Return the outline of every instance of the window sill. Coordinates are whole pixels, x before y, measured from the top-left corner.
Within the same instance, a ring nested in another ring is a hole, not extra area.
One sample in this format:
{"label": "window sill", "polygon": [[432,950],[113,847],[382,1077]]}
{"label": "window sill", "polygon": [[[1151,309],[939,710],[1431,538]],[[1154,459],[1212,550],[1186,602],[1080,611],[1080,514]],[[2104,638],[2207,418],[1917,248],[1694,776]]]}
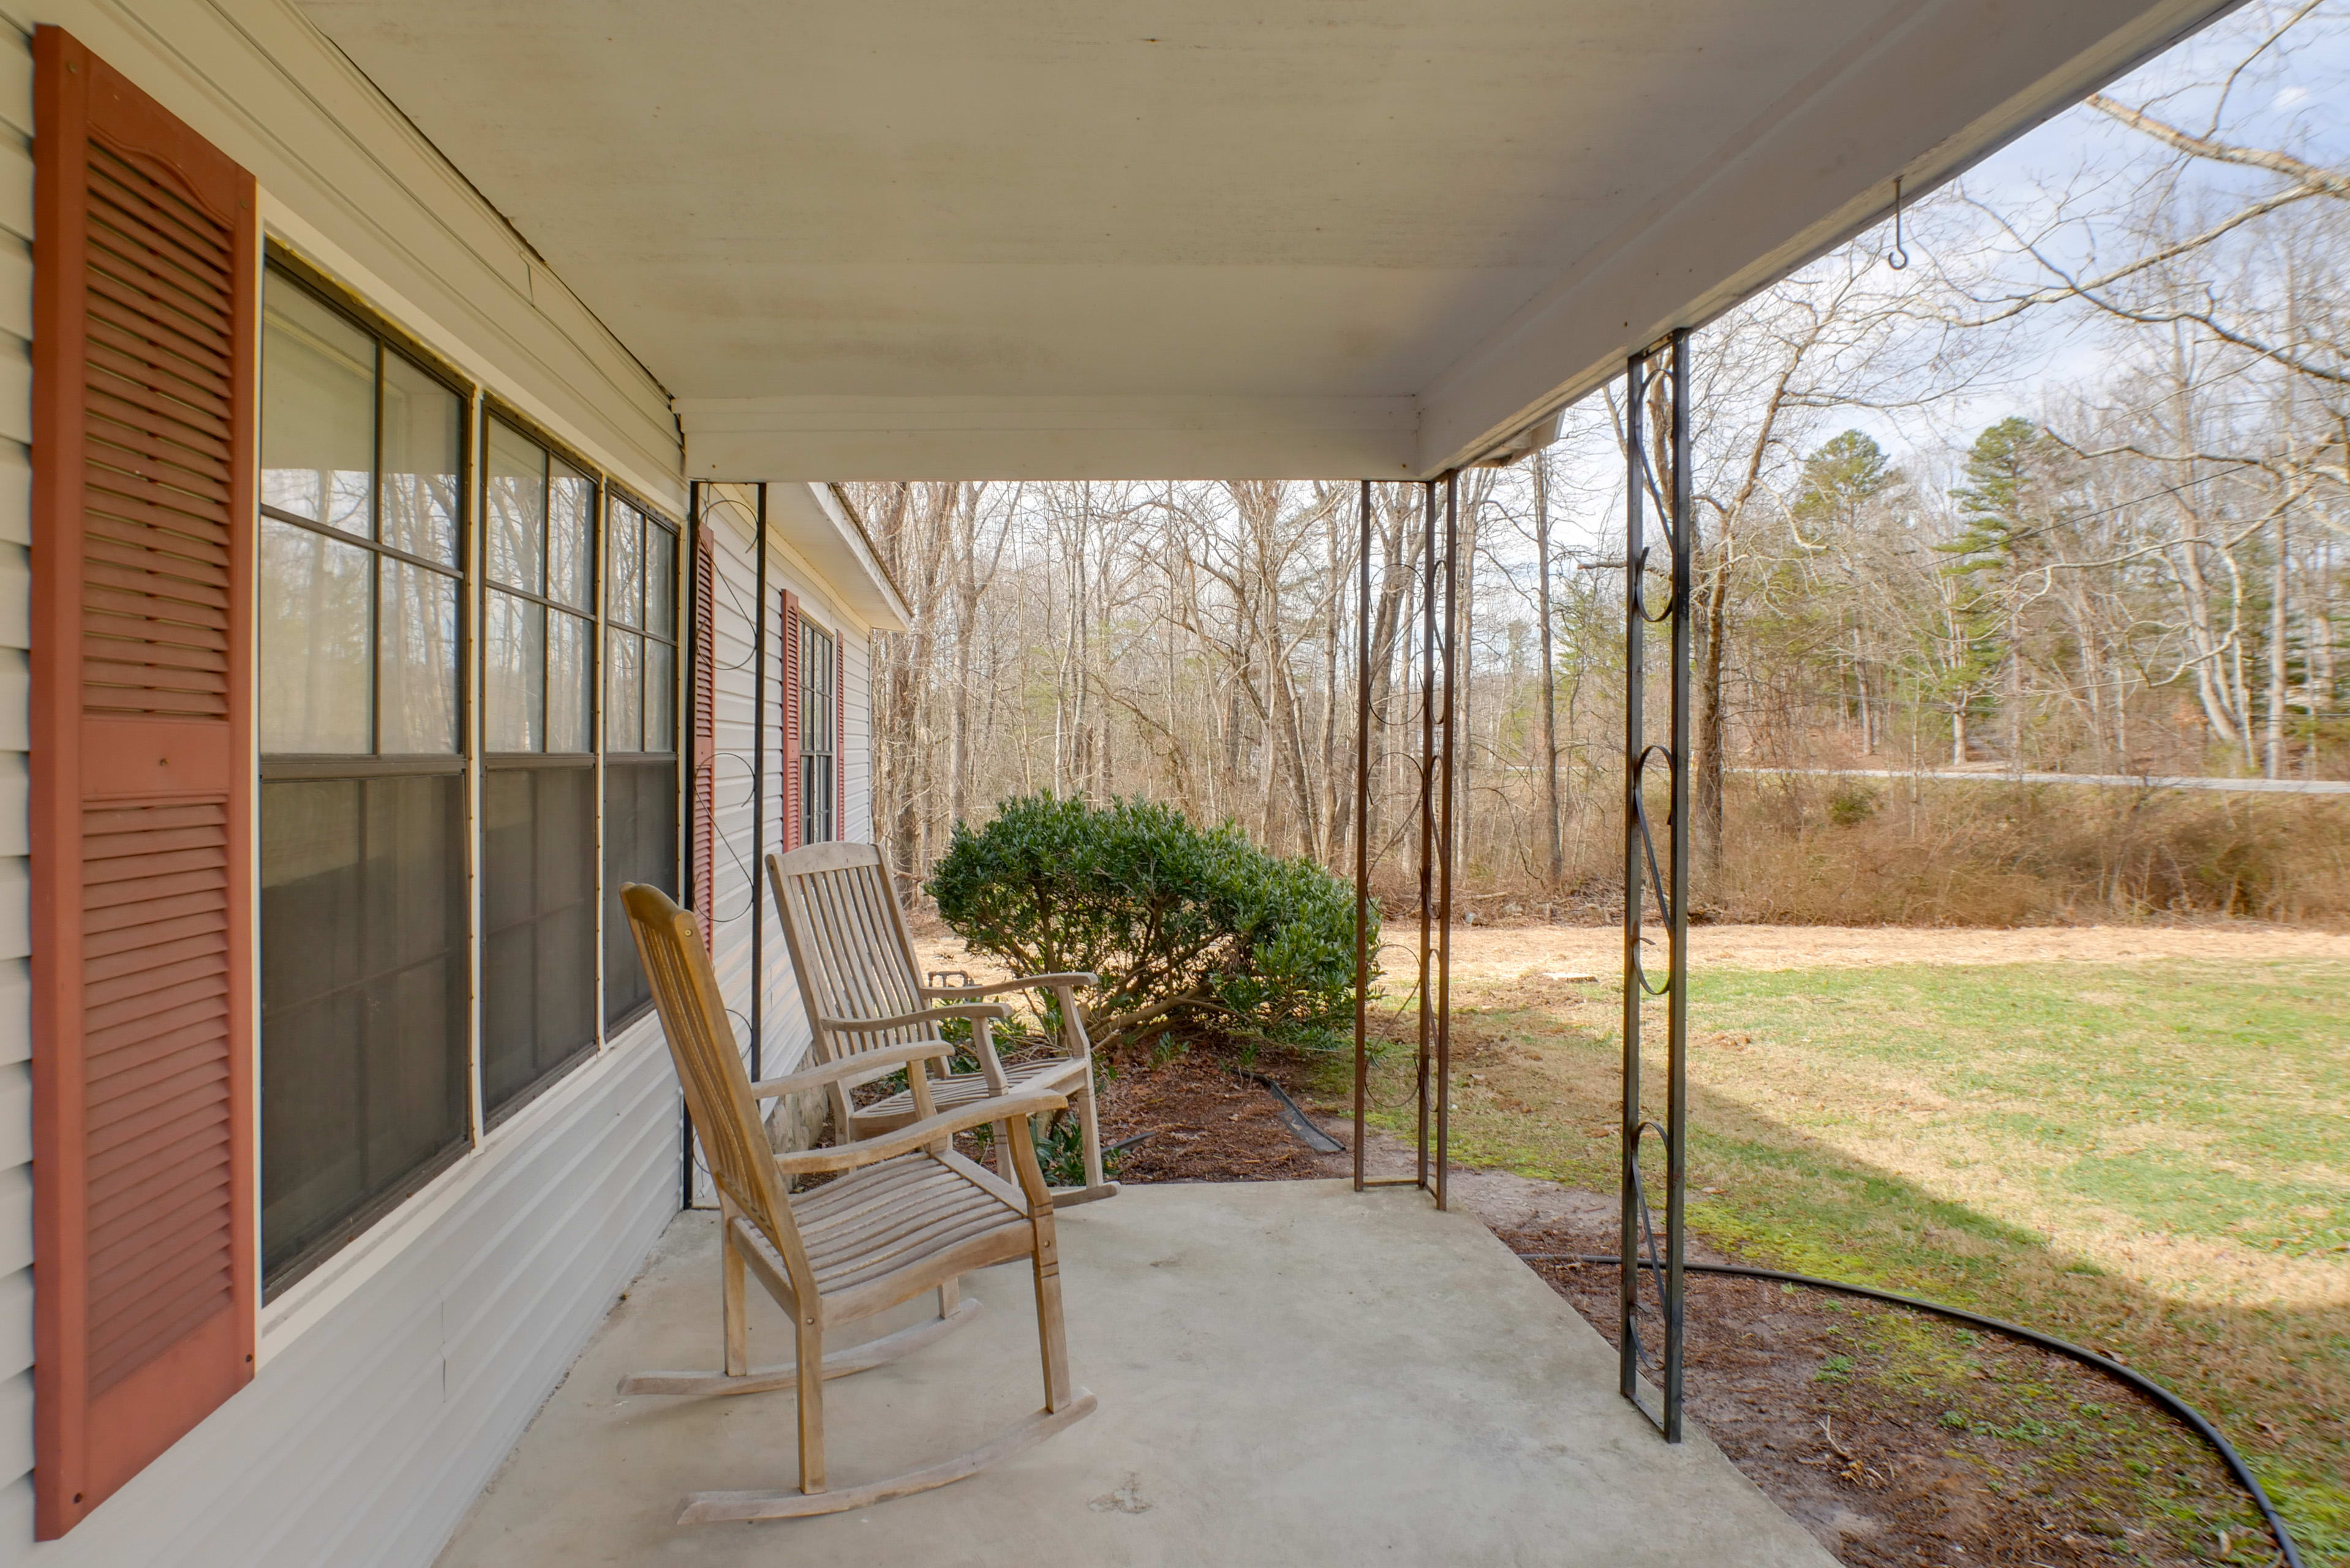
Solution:
{"label": "window sill", "polygon": [[634,1064],[644,1053],[662,1048],[657,1020],[650,1013],[613,1035],[602,1051],[562,1077],[486,1133],[482,1142],[332,1255],[322,1261],[260,1310],[255,1358],[256,1372],[433,1233],[442,1220],[532,1145],[549,1125],[558,1122],[615,1072]]}

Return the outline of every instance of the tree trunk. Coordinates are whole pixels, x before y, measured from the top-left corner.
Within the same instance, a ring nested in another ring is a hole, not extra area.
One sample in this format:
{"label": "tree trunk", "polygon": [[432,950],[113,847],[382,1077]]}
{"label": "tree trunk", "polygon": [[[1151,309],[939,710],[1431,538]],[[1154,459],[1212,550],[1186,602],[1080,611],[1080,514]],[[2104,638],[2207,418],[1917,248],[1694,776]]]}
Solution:
{"label": "tree trunk", "polygon": [[1540,622],[1541,691],[1540,702],[1546,851],[1545,887],[1555,894],[1565,878],[1562,801],[1555,696],[1556,679],[1550,536],[1548,459],[1538,451],[1532,464],[1537,554],[1537,605]]}
{"label": "tree trunk", "polygon": [[1696,761],[1694,785],[1697,847],[1709,867],[1718,860],[1723,830],[1724,720],[1722,691],[1727,607],[1732,556],[1731,535],[1726,522],[1716,547],[1716,566],[1706,587],[1702,625],[1703,649],[1695,741]]}
{"label": "tree trunk", "polygon": [[2274,559],[2272,569],[2269,632],[2267,700],[2264,775],[2272,780],[2283,776],[2288,652],[2288,538],[2286,511],[2281,505],[2274,522]]}

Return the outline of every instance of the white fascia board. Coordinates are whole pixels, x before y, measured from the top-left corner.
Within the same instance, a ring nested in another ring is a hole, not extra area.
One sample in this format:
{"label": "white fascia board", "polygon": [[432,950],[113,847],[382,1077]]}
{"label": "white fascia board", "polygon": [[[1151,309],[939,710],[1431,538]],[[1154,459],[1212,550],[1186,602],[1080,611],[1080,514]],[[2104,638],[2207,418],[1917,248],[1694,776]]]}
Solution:
{"label": "white fascia board", "polygon": [[1478,459],[1538,418],[1621,374],[1627,357],[1679,326],[1697,327],[1889,214],[1892,179],[1901,176],[1906,200],[1930,190],[2234,6],[2241,0],[2064,0],[2060,4],[1991,5],[1981,0],[1924,0],[1856,39],[1750,128],[1686,188],[1663,190],[1640,217],[1608,238],[1425,389],[1414,472],[1426,476]]}
{"label": "white fascia board", "polygon": [[[856,632],[908,630],[911,616],[868,546],[863,535],[826,485],[793,481],[767,483],[767,544],[771,587],[787,587],[814,601],[820,619],[843,617]],[[745,563],[744,571],[754,570],[759,482],[713,481],[703,491],[702,515],[704,528],[723,528],[734,536],[733,549]]]}
{"label": "white fascia board", "polygon": [[871,630],[903,631],[910,628],[910,613],[873,554],[865,536],[831,492],[828,484],[789,482],[769,484],[769,520],[772,544],[793,550],[821,582],[831,597]]}
{"label": "white fascia board", "polygon": [[1410,397],[972,396],[819,396],[743,399],[680,398],[674,405],[685,432],[689,475],[733,478],[747,473],[822,475],[833,480],[1159,479],[1405,477],[1418,451],[1419,408]]}

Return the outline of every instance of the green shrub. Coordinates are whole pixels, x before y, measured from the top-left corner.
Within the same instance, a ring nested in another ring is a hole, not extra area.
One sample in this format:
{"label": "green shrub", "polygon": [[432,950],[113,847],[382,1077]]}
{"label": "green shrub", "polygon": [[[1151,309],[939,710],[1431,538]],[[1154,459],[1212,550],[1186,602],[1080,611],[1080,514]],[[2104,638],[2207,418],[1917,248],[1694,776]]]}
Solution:
{"label": "green shrub", "polygon": [[[1351,1025],[1355,943],[1352,889],[1309,859],[1282,859],[1252,844],[1235,826],[1203,830],[1170,806],[1119,800],[1102,807],[1045,793],[1007,800],[993,821],[976,831],[961,825],[927,887],[944,919],[972,949],[1026,974],[1085,970],[1101,977],[1101,990],[1087,1000],[1089,1029],[1105,1050],[1148,1042],[1175,1028],[1220,1033],[1245,1045],[1268,1041],[1308,1048],[1332,1048]],[[1376,910],[1368,940],[1378,942]]]}

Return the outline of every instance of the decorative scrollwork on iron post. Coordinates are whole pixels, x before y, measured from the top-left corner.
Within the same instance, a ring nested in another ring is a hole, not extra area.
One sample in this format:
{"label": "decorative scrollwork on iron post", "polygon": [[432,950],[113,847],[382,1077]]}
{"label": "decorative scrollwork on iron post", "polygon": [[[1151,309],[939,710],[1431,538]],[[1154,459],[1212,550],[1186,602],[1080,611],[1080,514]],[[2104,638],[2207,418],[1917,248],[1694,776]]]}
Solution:
{"label": "decorative scrollwork on iron post", "polygon": [[[1364,1154],[1368,1100],[1367,992],[1372,957],[1367,942],[1372,851],[1369,846],[1373,731],[1390,722],[1373,703],[1373,513],[1376,482],[1361,481],[1357,620],[1358,645],[1356,763],[1357,1010],[1354,1111],[1357,1132],[1354,1180],[1357,1189],[1409,1184],[1430,1191],[1440,1210],[1449,1205],[1450,962],[1453,880],[1463,807],[1456,794],[1458,683],[1467,673],[1456,658],[1459,583],[1454,564],[1460,537],[1457,474],[1433,480],[1395,482],[1416,490],[1422,523],[1415,555],[1396,551],[1387,570],[1401,567],[1401,581],[1390,584],[1383,572],[1380,589],[1398,592],[1394,645],[1378,654],[1400,670],[1399,689],[1412,696],[1405,710],[1419,719],[1412,824],[1417,835],[1417,937],[1412,972],[1418,1012],[1416,1080],[1416,1164],[1411,1177],[1373,1178],[1367,1173]],[[1403,527],[1403,509],[1397,507],[1392,521]]]}
{"label": "decorative scrollwork on iron post", "polygon": [[[1686,1161],[1687,902],[1689,874],[1692,554],[1695,528],[1690,473],[1689,329],[1677,327],[1665,340],[1628,358],[1623,439],[1627,461],[1624,936],[1619,1334],[1619,1390],[1674,1443],[1682,1438],[1684,1335],[1684,1200]],[[1648,1116],[1643,1095],[1643,1002],[1659,997],[1667,1005],[1667,1104],[1662,1123]],[[1647,739],[1647,643],[1650,628],[1662,628],[1669,639],[1669,740],[1659,744]],[[1666,1191],[1664,1234],[1660,1245],[1642,1163],[1643,1146],[1652,1135],[1664,1145]],[[1644,957],[1646,920],[1652,905],[1667,945],[1669,967],[1659,983]],[[1668,797],[1661,825],[1650,812],[1648,785],[1661,773]],[[1663,537],[1661,554],[1647,539],[1646,518],[1652,509]],[[1661,1409],[1652,1409],[1644,1395],[1643,1376],[1661,1386]],[[1642,1326],[1661,1324],[1661,1355],[1653,1355]]]}

